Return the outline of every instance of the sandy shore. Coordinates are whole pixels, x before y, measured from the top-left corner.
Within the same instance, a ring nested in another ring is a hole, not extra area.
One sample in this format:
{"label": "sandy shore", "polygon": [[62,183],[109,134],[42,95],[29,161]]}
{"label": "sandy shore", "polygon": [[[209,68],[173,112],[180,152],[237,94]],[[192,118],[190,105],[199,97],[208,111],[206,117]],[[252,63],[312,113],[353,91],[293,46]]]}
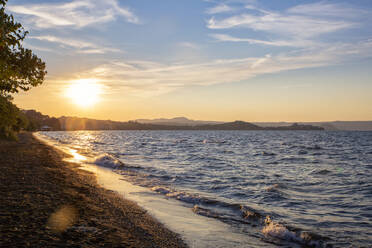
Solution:
{"label": "sandy shore", "polygon": [[1,232],[0,247],[187,247],[178,235],[167,229],[134,203],[124,199],[113,192],[104,189],[98,186],[94,176],[88,172],[79,169],[76,164],[64,162],[63,158],[68,156],[38,141],[29,133],[22,133],[18,142],[0,141],[0,234]]}

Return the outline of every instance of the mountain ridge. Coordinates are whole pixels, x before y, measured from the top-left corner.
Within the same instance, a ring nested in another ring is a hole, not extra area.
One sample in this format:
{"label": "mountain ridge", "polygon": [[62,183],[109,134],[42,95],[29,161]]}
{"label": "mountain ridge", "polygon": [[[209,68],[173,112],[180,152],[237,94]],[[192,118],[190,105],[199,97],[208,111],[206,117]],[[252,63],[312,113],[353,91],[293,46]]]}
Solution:
{"label": "mountain ridge", "polygon": [[250,122],[240,121],[228,122],[214,121],[194,120],[183,117],[168,118],[146,119],[138,119],[125,122],[121,121],[104,120],[100,120],[89,118],[63,116],[58,118],[43,115],[35,110],[22,110],[34,124],[33,127],[37,130],[44,125],[51,126],[52,130],[341,130],[372,131],[372,121],[345,121],[323,122],[300,122],[296,123],[288,122]]}
{"label": "mountain ridge", "polygon": [[140,123],[149,124],[153,124],[170,125],[168,124],[177,125],[188,125],[193,126],[205,124],[221,124],[226,122],[217,121],[213,121],[195,120],[189,119],[185,117],[175,117],[173,118],[166,118],[146,119],[139,119],[133,120]]}
{"label": "mountain ridge", "polygon": [[[338,121],[334,121],[302,122],[249,122],[262,127],[279,127],[290,126],[296,123],[304,125],[312,125],[322,127],[326,130],[331,131],[372,131],[372,121],[342,121],[336,120]],[[161,122],[168,124],[173,124],[172,120],[181,118],[187,120],[183,123],[179,123],[178,125],[187,125],[187,123],[194,123],[194,125],[198,125],[198,123],[209,123],[220,124],[228,122],[216,121],[206,121],[192,120],[185,117],[178,117],[174,118],[166,119],[168,118],[146,119],[138,119],[134,120],[141,123],[152,124],[156,124],[154,123],[161,124],[156,120],[161,120]]]}

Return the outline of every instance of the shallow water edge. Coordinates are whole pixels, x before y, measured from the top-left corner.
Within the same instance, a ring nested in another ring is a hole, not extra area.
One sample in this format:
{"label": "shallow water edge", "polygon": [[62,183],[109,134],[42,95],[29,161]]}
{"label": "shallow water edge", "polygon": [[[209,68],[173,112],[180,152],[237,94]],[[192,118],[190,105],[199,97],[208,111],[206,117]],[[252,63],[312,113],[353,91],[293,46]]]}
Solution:
{"label": "shallow water edge", "polygon": [[34,137],[43,142],[72,156],[67,162],[78,163],[82,169],[94,173],[97,179],[97,183],[101,186],[106,189],[115,191],[125,198],[135,202],[168,228],[173,231],[181,235],[182,239],[191,247],[199,248],[210,247],[239,247],[243,246],[258,247],[276,247],[275,245],[265,242],[257,238],[252,237],[231,230],[230,226],[220,221],[197,214],[188,205],[176,200],[157,193],[147,188],[131,184],[120,175],[110,169],[86,162],[90,159],[76,152],[77,151],[66,146],[62,146],[36,133],[35,132]]}

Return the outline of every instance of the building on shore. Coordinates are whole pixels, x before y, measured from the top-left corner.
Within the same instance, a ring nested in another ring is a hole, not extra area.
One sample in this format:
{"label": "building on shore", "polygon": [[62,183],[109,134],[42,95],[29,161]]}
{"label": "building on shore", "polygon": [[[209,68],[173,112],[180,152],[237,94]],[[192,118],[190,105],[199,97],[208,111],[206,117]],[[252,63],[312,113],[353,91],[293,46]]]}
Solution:
{"label": "building on shore", "polygon": [[51,131],[52,129],[50,126],[44,125],[39,129],[42,131]]}

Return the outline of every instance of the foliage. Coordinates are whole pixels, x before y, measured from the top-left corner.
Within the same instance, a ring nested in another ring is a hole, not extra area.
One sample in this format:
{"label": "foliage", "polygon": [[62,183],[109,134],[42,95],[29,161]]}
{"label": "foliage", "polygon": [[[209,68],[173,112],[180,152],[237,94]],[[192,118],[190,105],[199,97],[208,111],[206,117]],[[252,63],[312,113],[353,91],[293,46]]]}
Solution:
{"label": "foliage", "polygon": [[50,130],[56,131],[61,130],[61,126],[59,120],[56,118],[41,114],[41,113],[34,110],[23,110],[22,112],[28,120],[29,122],[27,126],[25,128],[26,130],[31,131],[40,130],[42,126],[48,126],[52,129]]}
{"label": "foliage", "polygon": [[0,94],[4,96],[10,93],[17,93],[20,89],[26,91],[30,89],[31,87],[36,86],[42,83],[46,74],[45,67],[45,63],[28,49],[22,48],[22,42],[25,38],[28,32],[24,30],[21,24],[15,21],[13,16],[5,13],[5,5],[6,1],[2,0],[0,2],[2,6],[0,10],[0,33],[1,37],[0,42]]}
{"label": "foliage", "polygon": [[0,96],[0,138],[6,139],[10,139],[15,140],[16,138],[16,133],[20,131],[20,130],[28,125],[28,121],[27,119],[17,107],[9,101],[6,97]]}
{"label": "foliage", "polygon": [[26,121],[25,118],[15,105],[10,102],[12,93],[17,93],[21,90],[26,91],[35,86],[41,85],[46,74],[45,63],[32,52],[31,50],[23,48],[22,43],[28,33],[24,29],[21,24],[15,21],[13,16],[5,13],[5,7],[7,0],[0,0],[0,85],[0,137],[11,138],[15,138],[15,132],[19,131],[23,124],[24,126]]}

